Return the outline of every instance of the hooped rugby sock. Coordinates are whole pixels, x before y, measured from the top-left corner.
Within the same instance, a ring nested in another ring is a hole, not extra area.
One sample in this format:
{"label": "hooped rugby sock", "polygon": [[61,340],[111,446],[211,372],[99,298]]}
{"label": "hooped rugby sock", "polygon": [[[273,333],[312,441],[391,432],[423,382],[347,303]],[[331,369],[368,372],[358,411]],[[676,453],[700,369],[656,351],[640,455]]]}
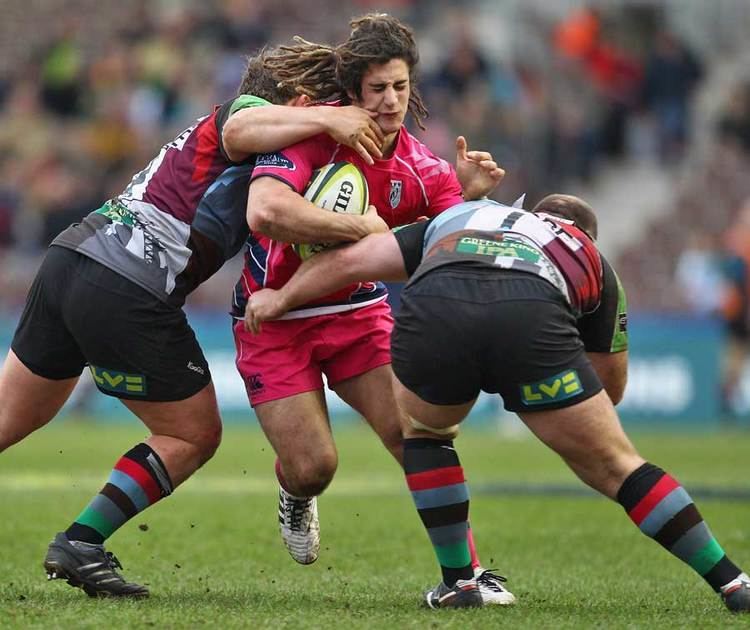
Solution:
{"label": "hooped rugby sock", "polygon": [[413,438],[404,440],[404,467],[407,483],[416,507],[434,548],[443,576],[443,582],[448,586],[453,586],[457,580],[472,579],[474,575],[472,565],[468,532],[469,494],[460,462],[451,440],[440,440]]}
{"label": "hooped rugby sock", "polygon": [[658,467],[646,462],[627,477],[618,492],[617,500],[642,532],[655,540],[671,553],[693,568],[716,591],[739,576],[742,572],[727,556],[710,531],[689,495],[677,481]]}
{"label": "hooped rugby sock", "polygon": [[476,547],[470,522],[467,522],[467,542],[468,542],[472,568],[476,569],[481,566]]}
{"label": "hooped rugby sock", "polygon": [[171,480],[163,463],[156,452],[144,443],[139,443],[118,460],[106,484],[99,493],[84,509],[74,522],[65,532],[68,539],[95,544],[101,544],[130,519],[172,492],[173,488]]}

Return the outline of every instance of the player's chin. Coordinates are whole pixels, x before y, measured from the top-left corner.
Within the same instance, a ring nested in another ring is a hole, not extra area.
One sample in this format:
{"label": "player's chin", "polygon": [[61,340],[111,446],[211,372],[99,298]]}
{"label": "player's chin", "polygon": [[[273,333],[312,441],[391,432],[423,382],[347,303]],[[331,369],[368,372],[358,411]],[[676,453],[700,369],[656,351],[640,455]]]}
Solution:
{"label": "player's chin", "polygon": [[378,119],[378,124],[380,127],[382,132],[387,135],[397,132],[402,126],[404,118],[400,115],[392,116],[394,115],[381,115]]}

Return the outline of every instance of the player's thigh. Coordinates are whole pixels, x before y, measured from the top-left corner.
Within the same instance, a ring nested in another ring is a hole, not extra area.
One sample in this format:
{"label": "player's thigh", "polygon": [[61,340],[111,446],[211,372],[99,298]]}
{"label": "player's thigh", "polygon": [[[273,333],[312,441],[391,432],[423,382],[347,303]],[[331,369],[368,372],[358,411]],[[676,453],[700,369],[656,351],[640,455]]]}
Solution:
{"label": "player's thigh", "polygon": [[79,378],[77,377],[58,380],[45,378],[34,373],[10,350],[0,370],[0,449],[7,447],[49,422],[57,413],[68,398]]}
{"label": "player's thigh", "polygon": [[476,398],[464,403],[456,404],[436,404],[425,401],[394,378],[394,389],[397,402],[406,415],[404,430],[405,437],[416,437],[420,435],[433,433],[453,438],[457,431],[456,427],[469,413],[475,402]]}
{"label": "player's thigh", "polygon": [[336,459],[336,449],[330,426],[323,389],[319,389],[259,404],[254,407],[255,413],[266,436],[282,462],[296,463]]}
{"label": "player's thigh", "polygon": [[396,401],[392,385],[393,373],[390,364],[385,364],[336,384],[331,387],[345,402],[361,415],[382,439],[389,445],[394,445],[401,442],[401,431],[405,414]]}
{"label": "player's thigh", "polygon": [[219,445],[222,431],[221,419],[213,383],[209,383],[196,393],[182,400],[172,401],[154,401],[122,398],[122,403],[142,421],[154,435],[170,436],[192,444],[201,449],[213,450]]}
{"label": "player's thigh", "polygon": [[599,393],[581,402],[558,408],[538,411],[519,411],[520,417],[537,437],[556,452],[588,483],[608,496],[613,497],[626,477],[644,461],[639,455],[622,427],[614,407],[605,391]]}

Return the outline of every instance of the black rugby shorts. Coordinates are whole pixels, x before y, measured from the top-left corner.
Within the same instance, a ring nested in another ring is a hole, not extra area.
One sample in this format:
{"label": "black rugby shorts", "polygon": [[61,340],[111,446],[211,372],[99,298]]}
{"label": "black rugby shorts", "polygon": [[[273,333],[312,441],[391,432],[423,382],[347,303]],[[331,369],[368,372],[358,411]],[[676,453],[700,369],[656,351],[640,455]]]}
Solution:
{"label": "black rugby shorts", "polygon": [[405,386],[427,402],[444,405],[463,404],[476,398],[481,390],[502,395],[506,410],[514,411],[533,411],[566,407],[591,397],[603,388],[587,357],[577,329],[574,315],[561,293],[546,280],[526,272],[446,266],[437,268],[404,289],[392,337],[392,363],[395,374]]}
{"label": "black rugby shorts", "polygon": [[186,399],[204,388],[211,380],[207,362],[183,311],[167,304],[133,282],[91,259],[68,249],[52,246],[48,251],[32,286],[11,346],[18,358],[34,373],[45,378],[58,380],[78,376],[87,364],[98,387],[105,394],[124,399],[155,401],[174,401]]}

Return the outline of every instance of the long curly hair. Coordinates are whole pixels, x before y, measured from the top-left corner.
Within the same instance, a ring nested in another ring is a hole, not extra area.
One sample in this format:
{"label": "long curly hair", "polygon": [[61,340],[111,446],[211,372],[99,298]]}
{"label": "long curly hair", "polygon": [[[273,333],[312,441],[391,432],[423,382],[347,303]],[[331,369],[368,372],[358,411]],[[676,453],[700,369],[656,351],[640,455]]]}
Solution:
{"label": "long curly hair", "polygon": [[353,94],[359,99],[362,94],[362,79],[371,64],[382,65],[394,59],[402,59],[409,69],[410,85],[409,111],[420,128],[424,129],[422,120],[429,115],[416,86],[416,67],[420,59],[412,29],[388,14],[371,13],[350,21],[351,32],[347,40],[336,46],[310,42],[297,35],[293,39],[294,43],[263,51],[258,57],[250,58],[240,89],[240,93],[251,93],[257,82],[251,75],[255,73],[272,78],[277,90],[286,95],[288,100],[299,94],[304,94],[316,101],[341,100],[346,103],[350,102],[349,94]]}

